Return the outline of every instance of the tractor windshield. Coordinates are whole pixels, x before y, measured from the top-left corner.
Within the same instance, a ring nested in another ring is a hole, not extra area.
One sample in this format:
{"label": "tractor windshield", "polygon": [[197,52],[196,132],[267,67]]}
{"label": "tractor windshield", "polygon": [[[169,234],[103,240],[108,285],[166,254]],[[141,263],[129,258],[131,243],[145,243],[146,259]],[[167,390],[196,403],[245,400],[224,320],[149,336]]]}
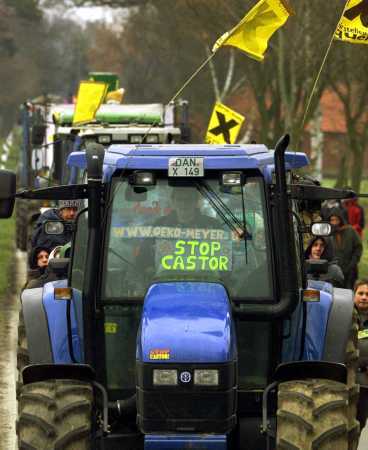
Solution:
{"label": "tractor windshield", "polygon": [[255,299],[268,300],[272,297],[272,287],[269,246],[263,181],[258,177],[248,178],[244,186],[223,186],[217,177],[204,181],[191,181],[185,184],[172,184],[165,178],[158,178],[152,186],[138,186],[130,183],[129,178],[119,178],[114,181],[108,231],[105,248],[105,265],[103,283],[103,299],[142,299],[151,284],[162,281],[205,281],[222,283],[227,289],[231,298],[237,300]]}

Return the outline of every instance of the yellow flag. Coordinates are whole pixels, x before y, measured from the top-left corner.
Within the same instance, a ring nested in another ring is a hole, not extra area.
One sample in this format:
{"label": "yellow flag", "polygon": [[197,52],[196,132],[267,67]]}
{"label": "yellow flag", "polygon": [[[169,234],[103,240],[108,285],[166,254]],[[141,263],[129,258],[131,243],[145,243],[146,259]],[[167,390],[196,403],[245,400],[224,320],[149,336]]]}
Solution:
{"label": "yellow flag", "polygon": [[368,44],[368,0],[348,0],[342,17],[335,32],[335,39],[358,44]]}
{"label": "yellow flag", "polygon": [[285,0],[260,0],[232,30],[226,33],[218,39],[213,48],[213,53],[223,46],[233,46],[238,48],[246,53],[251,57],[261,61],[264,59],[264,54],[267,49],[269,40],[277,29],[284,25],[289,16],[293,14],[292,10]]}
{"label": "yellow flag", "polygon": [[235,143],[240,130],[245,118],[240,114],[221,103],[217,102],[215,105],[209,124],[205,141],[210,144],[231,144]]}
{"label": "yellow flag", "polygon": [[95,118],[96,113],[104,99],[106,95],[108,88],[108,84],[101,82],[85,81],[81,81],[79,87],[77,101],[75,108],[73,120],[73,126],[78,124],[87,123],[91,121]]}

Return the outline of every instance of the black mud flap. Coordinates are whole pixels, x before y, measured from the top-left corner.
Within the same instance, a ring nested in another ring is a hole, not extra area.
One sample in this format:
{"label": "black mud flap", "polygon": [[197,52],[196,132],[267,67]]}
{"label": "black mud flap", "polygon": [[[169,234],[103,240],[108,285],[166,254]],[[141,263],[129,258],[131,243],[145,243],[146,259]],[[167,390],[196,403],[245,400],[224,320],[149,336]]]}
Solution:
{"label": "black mud flap", "polygon": [[273,379],[278,382],[283,382],[295,380],[301,380],[310,378],[327,379],[346,384],[347,382],[347,369],[345,365],[340,363],[335,363],[324,361],[297,361],[295,362],[291,362],[280,364],[277,368],[274,374]]}
{"label": "black mud flap", "polygon": [[68,379],[81,381],[92,382],[95,380],[95,372],[89,365],[79,364],[37,364],[33,365],[30,365],[24,368],[22,372],[23,382],[25,385],[31,383],[44,381],[52,379]]}

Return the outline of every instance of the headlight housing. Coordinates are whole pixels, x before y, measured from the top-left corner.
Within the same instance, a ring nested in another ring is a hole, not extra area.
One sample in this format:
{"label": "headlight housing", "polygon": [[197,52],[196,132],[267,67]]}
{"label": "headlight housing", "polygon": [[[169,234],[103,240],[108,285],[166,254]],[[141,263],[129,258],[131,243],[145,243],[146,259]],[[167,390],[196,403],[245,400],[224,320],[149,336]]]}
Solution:
{"label": "headlight housing", "polygon": [[111,135],[99,135],[97,139],[99,143],[104,144],[109,144],[111,143],[112,139]]}
{"label": "headlight housing", "polygon": [[142,144],[143,142],[143,136],[141,135],[130,135],[129,138],[129,142],[132,144]]}
{"label": "headlight housing", "polygon": [[156,386],[174,386],[178,384],[178,375],[177,370],[169,369],[154,369],[153,372],[153,384]]}
{"label": "headlight housing", "polygon": [[219,384],[219,371],[214,369],[195,369],[194,372],[194,383],[195,385],[204,386],[218,386]]}
{"label": "headlight housing", "polygon": [[148,134],[145,139],[145,142],[148,144],[158,144],[159,142],[159,136],[156,134]]}

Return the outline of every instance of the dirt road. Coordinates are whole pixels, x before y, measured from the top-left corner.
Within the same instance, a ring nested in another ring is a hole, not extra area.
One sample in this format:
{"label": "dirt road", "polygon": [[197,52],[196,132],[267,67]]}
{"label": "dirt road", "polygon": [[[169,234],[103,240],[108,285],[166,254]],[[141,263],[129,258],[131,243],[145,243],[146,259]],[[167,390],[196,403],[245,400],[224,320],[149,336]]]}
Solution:
{"label": "dirt road", "polygon": [[0,428],[1,432],[0,441],[0,450],[14,450],[16,441],[15,436],[16,403],[15,399],[16,377],[16,362],[17,332],[19,305],[19,292],[22,282],[25,277],[25,267],[24,262],[25,256],[19,252],[16,256],[15,266],[12,270],[11,276],[13,277],[14,283],[12,291],[1,300],[0,311]]}

